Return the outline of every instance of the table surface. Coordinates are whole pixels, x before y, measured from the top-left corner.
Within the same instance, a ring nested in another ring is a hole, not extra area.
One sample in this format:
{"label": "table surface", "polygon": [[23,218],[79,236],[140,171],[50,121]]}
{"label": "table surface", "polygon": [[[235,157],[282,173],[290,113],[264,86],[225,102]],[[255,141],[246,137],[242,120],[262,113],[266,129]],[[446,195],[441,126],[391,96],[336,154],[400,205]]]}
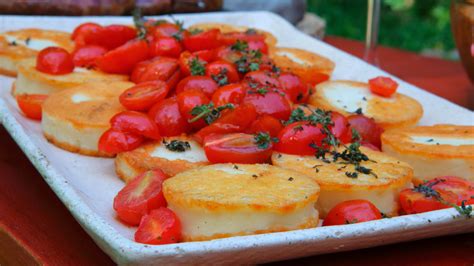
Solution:
{"label": "table surface", "polygon": [[[0,265],[33,265],[37,264],[58,265],[112,265],[113,261],[98,247],[74,219],[65,207],[55,195],[3,127],[0,126],[0,258]],[[275,263],[275,265],[288,263],[332,265],[362,264],[367,265],[474,265],[474,234],[470,233],[409,242],[347,252],[315,256],[294,260]],[[413,53],[380,46],[377,50],[380,67],[402,79],[467,108],[474,109],[474,89],[459,62],[425,57]],[[326,37],[326,42],[359,57],[363,55],[363,43],[337,37]]]}

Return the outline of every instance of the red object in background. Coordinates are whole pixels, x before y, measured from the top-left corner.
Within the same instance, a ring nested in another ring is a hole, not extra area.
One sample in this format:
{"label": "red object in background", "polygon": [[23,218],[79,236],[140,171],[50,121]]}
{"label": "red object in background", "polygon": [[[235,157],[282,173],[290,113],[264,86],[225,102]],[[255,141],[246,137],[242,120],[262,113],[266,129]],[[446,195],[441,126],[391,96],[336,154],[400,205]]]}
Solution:
{"label": "red object in background", "polygon": [[[0,181],[0,214],[4,214],[0,220],[0,264],[5,265],[31,264],[40,263],[55,265],[114,265],[110,258],[98,247],[74,219],[5,130],[0,126],[0,167],[2,174]],[[474,233],[467,233],[461,235],[447,236],[370,248],[309,257],[273,263],[273,265],[301,264],[306,265],[383,265],[389,262],[394,265],[462,265],[471,266],[474,262],[474,254],[472,253]],[[460,63],[458,62],[420,56],[416,54],[391,48],[377,47],[380,64],[383,69],[409,82],[467,108],[474,109],[474,91]],[[364,50],[363,43],[337,37],[326,37],[327,42],[361,58]]]}

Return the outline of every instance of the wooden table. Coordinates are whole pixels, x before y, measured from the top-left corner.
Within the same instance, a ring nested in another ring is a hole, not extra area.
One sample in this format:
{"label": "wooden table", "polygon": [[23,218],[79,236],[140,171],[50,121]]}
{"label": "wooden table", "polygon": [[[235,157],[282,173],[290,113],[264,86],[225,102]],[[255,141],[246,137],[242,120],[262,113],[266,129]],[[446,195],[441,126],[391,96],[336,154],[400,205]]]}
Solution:
{"label": "wooden table", "polygon": [[[36,264],[59,265],[113,265],[111,259],[101,251],[70,214],[10,137],[3,127],[0,127],[0,265],[29,265]],[[403,265],[407,264],[426,265],[474,265],[474,233],[449,236],[347,252],[310,257],[276,264],[296,263],[301,264],[340,265],[354,264],[373,265]],[[378,50],[381,68],[407,81],[467,108],[474,109],[474,90],[460,64],[456,62],[424,57],[408,52],[383,47]],[[359,57],[363,54],[363,43],[335,37],[327,37],[326,42]]]}

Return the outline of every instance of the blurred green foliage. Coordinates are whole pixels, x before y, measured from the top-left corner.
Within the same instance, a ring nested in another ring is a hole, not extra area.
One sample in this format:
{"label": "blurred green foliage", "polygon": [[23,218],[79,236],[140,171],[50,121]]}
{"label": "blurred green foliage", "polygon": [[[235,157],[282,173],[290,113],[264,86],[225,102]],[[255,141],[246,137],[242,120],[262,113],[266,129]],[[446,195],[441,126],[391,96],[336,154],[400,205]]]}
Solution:
{"label": "blurred green foliage", "polygon": [[[453,38],[451,32],[449,9],[450,5],[450,0],[382,0],[380,24],[379,37],[379,43],[383,45],[419,52],[425,49],[432,49],[446,52],[452,50],[454,46]],[[326,20],[326,34],[341,36],[354,39],[364,40],[365,36],[367,7],[367,0],[307,0],[308,7],[308,11],[313,12],[320,16]]]}

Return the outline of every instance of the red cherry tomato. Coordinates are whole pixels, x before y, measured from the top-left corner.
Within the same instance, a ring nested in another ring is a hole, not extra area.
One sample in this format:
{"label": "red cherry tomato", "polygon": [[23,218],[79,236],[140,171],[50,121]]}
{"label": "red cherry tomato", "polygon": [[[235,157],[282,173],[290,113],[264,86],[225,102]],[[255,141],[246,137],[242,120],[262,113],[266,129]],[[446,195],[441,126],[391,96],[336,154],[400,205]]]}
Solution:
{"label": "red cherry tomato", "polygon": [[261,115],[267,114],[281,120],[287,120],[291,113],[291,104],[289,100],[278,92],[273,91],[275,89],[268,89],[272,91],[267,91],[262,93],[255,90],[248,90],[246,95],[244,98],[243,103],[253,104],[258,114]]}
{"label": "red cherry tomato", "polygon": [[199,129],[207,125],[203,119],[199,119],[193,122],[189,122],[189,121],[195,117],[191,113],[194,108],[198,106],[209,104],[210,100],[202,91],[196,90],[187,90],[177,95],[177,100],[180,112],[182,116],[186,119],[194,129]]}
{"label": "red cherry tomato", "polygon": [[385,97],[389,97],[395,93],[398,87],[398,83],[389,77],[386,77],[380,76],[369,80],[369,85],[371,92],[372,92],[381,96]]}
{"label": "red cherry tomato", "polygon": [[224,33],[219,36],[219,40],[222,44],[227,45],[231,45],[235,43],[238,40],[250,42],[251,41],[260,41],[265,42],[265,35],[258,33],[254,31],[248,31],[246,32],[232,32]]}
{"label": "red cherry tomato", "polygon": [[255,109],[252,105],[248,105],[244,104],[235,108],[224,113],[217,119],[211,124],[205,127],[198,131],[195,135],[196,140],[201,143],[208,135],[216,133],[222,134],[226,133],[243,132],[256,118],[256,113]]}
{"label": "red cherry tomato", "polygon": [[263,41],[259,40],[254,40],[256,41],[248,41],[248,46],[249,50],[260,50],[262,53],[267,54],[268,52],[268,48],[267,44]]}
{"label": "red cherry tomato", "polygon": [[138,225],[142,217],[151,211],[167,205],[162,190],[162,183],[167,177],[161,170],[158,169],[145,172],[136,177],[128,183],[117,194],[114,199],[113,207],[120,219],[130,225]]}
{"label": "red cherry tomato", "polygon": [[75,28],[71,36],[71,39],[75,41],[76,47],[80,47],[86,45],[85,40],[87,35],[92,35],[99,31],[99,30],[103,27],[98,24],[89,22],[82,24]]}
{"label": "red cherry tomato", "polygon": [[248,130],[247,133],[251,133],[255,134],[259,132],[263,132],[267,133],[271,136],[274,137],[278,136],[279,132],[283,129],[283,127],[280,121],[272,116],[268,115],[261,115],[257,120],[253,121]]}
{"label": "red cherry tomato", "polygon": [[331,119],[333,123],[333,125],[331,129],[332,134],[343,143],[350,143],[352,140],[352,135],[351,131],[349,127],[349,123],[345,116],[337,112],[333,111],[332,113],[331,111]]}
{"label": "red cherry tomato", "polygon": [[333,207],[329,212],[323,222],[323,226],[340,225],[356,223],[364,222],[368,221],[377,220],[382,218],[381,212],[370,201],[364,200],[349,200],[340,203]]}
{"label": "red cherry tomato", "polygon": [[230,48],[232,47],[230,46],[222,46],[220,47],[215,49],[215,54],[216,60],[222,60],[226,61],[230,63],[234,63],[235,62],[243,56],[243,53]]}
{"label": "red cherry tomato", "polygon": [[161,80],[166,82],[170,90],[170,91],[174,89],[179,80],[180,74],[178,61],[176,59],[167,57],[157,57],[150,60],[141,62],[136,65],[131,75],[131,81],[137,83],[148,81],[157,80]]}
{"label": "red cherry tomato", "polygon": [[282,73],[278,76],[278,80],[281,86],[281,90],[289,97],[292,102],[297,103],[306,102],[309,95],[309,89],[308,85],[303,82],[298,76],[291,73]]}
{"label": "red cherry tomato", "polygon": [[171,37],[175,36],[180,32],[180,28],[177,24],[167,23],[163,23],[158,25],[153,28],[153,36],[154,38],[167,37]]}
{"label": "red cherry tomato", "polygon": [[172,37],[160,37],[152,42],[150,46],[150,52],[153,57],[158,56],[163,56],[167,57],[178,58],[182,50],[182,47],[179,41]]}
{"label": "red cherry tomato", "polygon": [[376,124],[374,120],[363,115],[352,115],[347,117],[350,126],[350,130],[352,133],[352,129],[356,130],[359,134],[362,140],[371,144],[380,149],[381,143],[380,137],[383,132],[383,128]]}
{"label": "red cherry tomato", "polygon": [[112,129],[118,130],[124,132],[132,133],[136,134],[155,140],[160,140],[161,137],[158,126],[145,114],[139,112],[133,111],[124,111],[117,114],[111,118],[110,122]]}
{"label": "red cherry tomato", "polygon": [[[465,205],[469,205],[474,204],[474,183],[458,177],[450,176],[440,177],[433,179],[418,186],[413,189],[406,189],[400,192],[399,197],[400,204],[403,211],[408,214],[419,213],[441,209],[450,208],[450,204],[459,205],[464,201]],[[422,193],[421,191],[426,191],[426,193]],[[435,194],[439,195],[438,199]]]}
{"label": "red cherry tomato", "polygon": [[278,136],[279,142],[275,144],[275,150],[279,152],[290,154],[301,155],[314,155],[317,151],[314,145],[320,147],[323,145],[322,140],[327,136],[323,133],[321,124],[313,125],[305,121],[301,121],[299,122],[295,122],[288,125],[281,130]]}
{"label": "red cherry tomato", "polygon": [[272,145],[271,141],[266,147],[259,147],[256,142],[255,135],[240,133],[232,133],[230,134],[214,134],[207,136],[204,140],[204,149],[208,160],[212,163],[240,163],[247,164],[264,163],[268,161],[272,153]]}
{"label": "red cherry tomato", "polygon": [[204,68],[207,63],[213,60],[214,56],[212,51],[206,50],[202,50],[204,51],[200,51],[193,53],[188,52],[190,51],[185,51],[181,53],[179,59],[179,63],[182,75],[183,76],[188,76],[192,74],[191,67],[193,63],[197,63],[196,65],[200,66],[204,69],[203,73],[199,73],[199,74],[194,73],[194,75],[204,75],[205,73],[205,68]]}
{"label": "red cherry tomato", "polygon": [[174,212],[167,208],[160,208],[150,212],[150,214],[144,216],[141,221],[139,226],[135,234],[135,241],[139,243],[156,245],[176,243],[181,240],[181,224],[178,218]]}
{"label": "red cherry tomato", "polygon": [[149,115],[156,124],[158,125],[161,135],[166,137],[171,136],[177,136],[190,131],[190,127],[186,119],[180,113],[177,101],[175,97],[169,98],[155,104],[149,111]]}
{"label": "red cherry tomato", "polygon": [[274,73],[267,71],[260,70],[256,71],[253,71],[246,74],[244,78],[245,82],[252,88],[255,88],[256,86],[261,87],[267,88],[270,87],[280,89],[281,87],[280,81],[279,81],[277,77]]}
{"label": "red cherry tomato", "polygon": [[232,83],[238,82],[239,80],[239,76],[237,71],[233,64],[230,63],[226,61],[220,60],[218,60],[206,65],[206,72],[205,70],[206,76],[213,78],[220,86],[221,86]]}
{"label": "red cherry tomato", "polygon": [[215,105],[216,106],[221,106],[226,104],[229,103],[236,105],[240,104],[245,96],[246,91],[243,85],[239,83],[232,83],[234,84],[229,84],[221,87],[217,89],[212,97],[212,101]]}
{"label": "red cherry tomato", "polygon": [[91,67],[95,65],[95,62],[97,58],[98,58],[107,52],[108,51],[104,48],[100,46],[92,45],[89,45],[78,48],[72,54],[72,58],[75,66],[80,67]]}
{"label": "red cherry tomato", "polygon": [[18,106],[26,117],[37,120],[41,120],[42,116],[42,103],[47,99],[48,95],[32,94],[25,94],[21,95],[18,95],[16,98]]}
{"label": "red cherry tomato", "polygon": [[36,69],[41,72],[54,75],[59,75],[71,73],[74,69],[74,65],[72,57],[65,49],[58,47],[47,47],[40,51],[37,57],[36,62]]}
{"label": "red cherry tomato", "polygon": [[168,93],[169,89],[165,82],[158,80],[153,81],[149,81],[138,84],[126,90],[120,95],[119,99],[121,104],[129,110],[138,111],[146,111],[150,109],[154,104],[161,101],[165,98]]}
{"label": "red cherry tomato", "polygon": [[218,88],[218,86],[216,82],[211,78],[206,76],[188,76],[180,81],[177,85],[176,90],[176,94],[178,94],[184,91],[191,90],[199,90],[203,92],[207,97],[211,97]]}
{"label": "red cherry tomato", "polygon": [[220,43],[218,39],[220,34],[220,30],[216,29],[212,29],[194,34],[188,34],[183,40],[183,44],[186,50],[193,52],[197,51],[204,50],[214,49],[220,46]]}
{"label": "red cherry tomato", "polygon": [[147,42],[143,40],[132,40],[120,46],[115,49],[108,52],[102,56],[97,59],[96,63],[99,69],[107,73],[124,74],[128,74],[132,71],[136,64],[148,58],[149,52],[149,48]]}
{"label": "red cherry tomato", "polygon": [[84,35],[84,43],[87,45],[94,45],[101,46],[109,50],[112,50],[123,45],[136,37],[136,30],[131,27],[123,25],[110,25],[98,28],[97,30],[90,31]]}
{"label": "red cherry tomato", "polygon": [[102,134],[99,140],[98,147],[100,151],[109,154],[113,155],[122,152],[132,150],[140,146],[144,140],[142,136],[137,134],[125,132],[118,130],[113,129],[109,129]]}

